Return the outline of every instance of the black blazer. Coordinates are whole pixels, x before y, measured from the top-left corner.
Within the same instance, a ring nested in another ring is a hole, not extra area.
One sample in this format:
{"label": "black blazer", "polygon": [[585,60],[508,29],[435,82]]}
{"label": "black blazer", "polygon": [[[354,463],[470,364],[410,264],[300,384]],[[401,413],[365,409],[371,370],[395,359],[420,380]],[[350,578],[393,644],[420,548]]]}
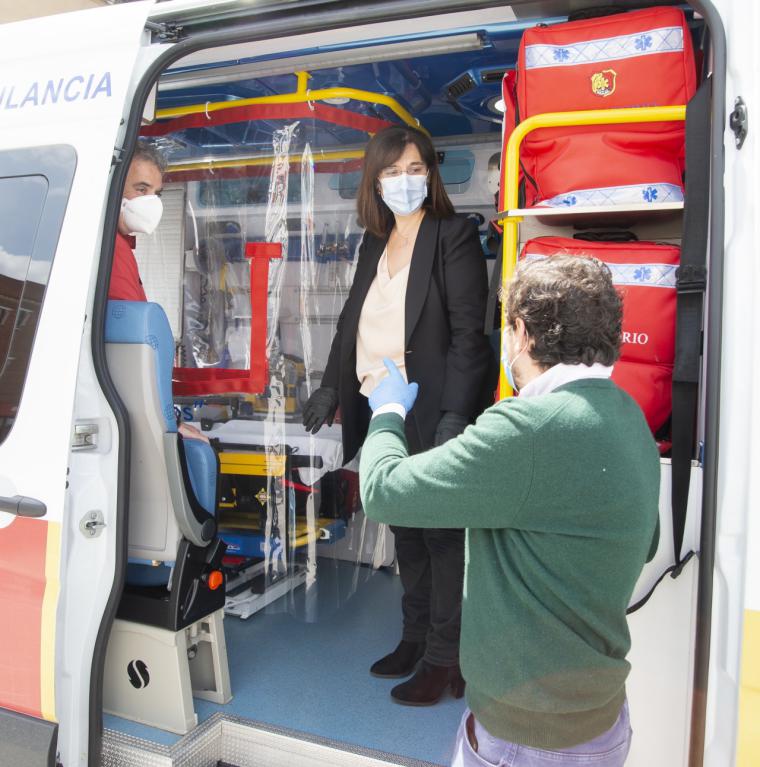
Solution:
{"label": "black blazer", "polygon": [[[410,453],[422,452],[432,446],[436,428],[443,412],[452,411],[473,420],[491,400],[498,367],[483,329],[488,290],[486,266],[476,228],[473,221],[459,217],[438,220],[427,212],[421,223],[413,249],[405,301],[405,351],[408,380],[419,382],[420,391],[414,407],[406,420],[406,432]],[[367,398],[361,394],[356,372],[356,337],[361,311],[387,240],[365,233],[360,247],[354,279],[339,319],[321,385],[337,389],[341,411],[344,461],[352,460],[365,439],[371,414]]]}

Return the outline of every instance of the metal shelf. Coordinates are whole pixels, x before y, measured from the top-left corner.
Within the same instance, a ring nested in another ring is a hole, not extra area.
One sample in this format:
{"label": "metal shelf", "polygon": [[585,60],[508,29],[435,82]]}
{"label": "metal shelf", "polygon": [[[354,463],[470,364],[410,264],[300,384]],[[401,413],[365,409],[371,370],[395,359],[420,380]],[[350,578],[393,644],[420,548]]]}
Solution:
{"label": "metal shelf", "polygon": [[679,216],[683,208],[683,202],[670,202],[665,203],[621,205],[564,207],[532,207],[505,211],[505,218],[533,218],[547,225],[567,225],[589,223],[595,226],[604,226],[616,224],[628,225],[654,218]]}

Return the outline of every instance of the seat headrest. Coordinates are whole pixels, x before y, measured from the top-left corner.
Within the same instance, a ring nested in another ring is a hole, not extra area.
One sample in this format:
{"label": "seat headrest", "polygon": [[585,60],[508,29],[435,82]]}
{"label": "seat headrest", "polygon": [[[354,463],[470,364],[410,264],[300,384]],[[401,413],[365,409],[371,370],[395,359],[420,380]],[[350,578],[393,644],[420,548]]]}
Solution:
{"label": "seat headrest", "polygon": [[144,344],[152,348],[155,354],[155,368],[162,413],[166,422],[167,431],[175,433],[177,429],[172,394],[172,375],[175,353],[174,340],[166,314],[160,305],[150,302],[139,302],[112,300],[108,302],[106,317],[105,338],[107,344]]}

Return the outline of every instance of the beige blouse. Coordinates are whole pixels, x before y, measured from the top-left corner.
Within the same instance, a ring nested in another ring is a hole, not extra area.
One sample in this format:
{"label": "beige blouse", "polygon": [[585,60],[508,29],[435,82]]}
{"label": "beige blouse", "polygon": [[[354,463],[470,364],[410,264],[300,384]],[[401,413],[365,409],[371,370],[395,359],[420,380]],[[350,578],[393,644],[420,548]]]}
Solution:
{"label": "beige blouse", "polygon": [[405,323],[405,301],[410,265],[408,264],[391,278],[388,269],[386,248],[379,261],[376,274],[363,304],[358,325],[356,348],[357,361],[356,370],[361,393],[368,396],[387,373],[383,360],[386,356],[394,361],[406,380],[404,347]]}

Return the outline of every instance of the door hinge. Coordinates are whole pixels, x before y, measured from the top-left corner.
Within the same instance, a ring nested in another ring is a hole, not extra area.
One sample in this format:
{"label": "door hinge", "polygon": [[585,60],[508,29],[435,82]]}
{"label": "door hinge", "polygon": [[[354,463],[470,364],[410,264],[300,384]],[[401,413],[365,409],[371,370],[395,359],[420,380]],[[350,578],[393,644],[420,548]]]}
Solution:
{"label": "door hinge", "polygon": [[729,126],[735,136],[735,144],[737,149],[741,149],[748,133],[748,112],[746,104],[741,97],[736,97],[734,109],[730,115],[729,120]]}
{"label": "door hinge", "polygon": [[83,424],[75,424],[72,443],[72,450],[85,450],[97,448],[97,436],[99,432],[99,428],[98,424],[92,423],[87,423]]}
{"label": "door hinge", "polygon": [[147,21],[144,27],[153,34],[155,40],[163,42],[176,42],[182,39],[184,28],[180,25],[174,23],[166,22],[161,23]]}
{"label": "door hinge", "polygon": [[80,531],[85,537],[90,538],[98,537],[106,525],[101,511],[90,511],[81,519],[79,526]]}

